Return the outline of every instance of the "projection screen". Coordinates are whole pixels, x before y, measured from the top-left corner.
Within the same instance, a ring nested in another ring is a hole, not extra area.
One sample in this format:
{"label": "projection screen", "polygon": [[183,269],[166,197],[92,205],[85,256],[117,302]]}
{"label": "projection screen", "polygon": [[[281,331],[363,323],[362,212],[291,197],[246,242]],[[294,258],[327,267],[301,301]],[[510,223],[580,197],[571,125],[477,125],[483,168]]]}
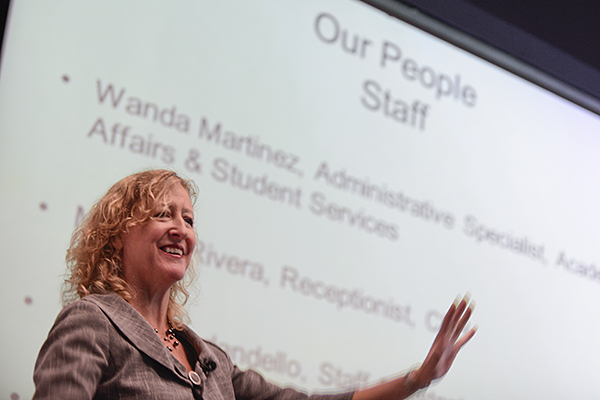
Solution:
{"label": "projection screen", "polygon": [[2,274],[1,291],[0,398],[23,399],[33,396],[32,374],[37,353],[61,307],[60,291],[65,271],[64,257],[73,229],[93,203],[121,177],[150,168],[169,168],[196,182],[200,190],[196,206],[198,283],[189,311],[194,331],[226,349],[241,368],[255,368],[273,382],[313,391],[337,391],[369,384],[411,368],[425,358],[445,311],[456,296],[470,291],[477,304],[473,320],[480,330],[460,354],[448,376],[414,397],[433,400],[516,399],[591,399],[600,395],[595,379],[600,366],[599,271],[600,121],[597,115],[480,58],[359,1],[104,1],[100,2],[16,0],[12,4],[3,49],[0,86],[0,173]]}

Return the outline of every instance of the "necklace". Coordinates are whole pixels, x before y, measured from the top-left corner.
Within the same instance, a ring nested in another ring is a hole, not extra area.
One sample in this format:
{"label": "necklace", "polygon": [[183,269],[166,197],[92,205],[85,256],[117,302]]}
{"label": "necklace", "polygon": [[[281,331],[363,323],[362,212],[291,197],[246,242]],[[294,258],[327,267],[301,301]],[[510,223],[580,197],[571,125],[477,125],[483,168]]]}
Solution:
{"label": "necklace", "polygon": [[[176,337],[175,333],[172,328],[170,321],[168,321],[169,328],[165,332],[165,337],[162,339],[170,344],[166,346],[168,350],[172,352],[174,347],[175,348],[180,344]],[[154,328],[154,329],[157,334],[159,333],[158,329]],[[170,346],[172,345],[173,347]]]}

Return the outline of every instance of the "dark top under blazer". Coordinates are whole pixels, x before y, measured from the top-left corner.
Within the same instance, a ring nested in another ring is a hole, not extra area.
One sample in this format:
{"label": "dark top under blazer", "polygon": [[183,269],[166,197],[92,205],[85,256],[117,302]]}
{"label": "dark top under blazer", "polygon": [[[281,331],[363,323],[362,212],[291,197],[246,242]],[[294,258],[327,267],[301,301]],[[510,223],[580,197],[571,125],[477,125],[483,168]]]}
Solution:
{"label": "dark top under blazer", "polygon": [[[352,393],[332,395],[309,395],[290,388],[281,388],[264,380],[261,375],[251,370],[240,371],[221,348],[200,338],[188,327],[176,335],[189,343],[198,355],[197,360],[189,360],[201,379],[201,385],[194,385],[189,378],[185,368],[165,347],[148,322],[132,307],[116,294],[90,295],[67,306],[61,311],[40,351],[34,373],[35,390],[34,399],[192,399],[215,400],[300,400],[308,398],[316,400],[351,400]],[[206,376],[201,368],[209,361],[216,363],[216,368]]]}

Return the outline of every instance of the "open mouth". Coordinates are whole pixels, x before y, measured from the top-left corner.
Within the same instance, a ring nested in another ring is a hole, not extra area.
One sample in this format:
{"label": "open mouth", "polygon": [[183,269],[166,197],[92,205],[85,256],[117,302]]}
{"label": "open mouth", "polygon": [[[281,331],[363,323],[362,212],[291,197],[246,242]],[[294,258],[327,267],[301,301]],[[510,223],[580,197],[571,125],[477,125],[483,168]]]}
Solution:
{"label": "open mouth", "polygon": [[164,252],[168,254],[182,256],[184,255],[184,252],[182,248],[177,246],[171,245],[166,245],[168,246],[163,246],[159,248]]}

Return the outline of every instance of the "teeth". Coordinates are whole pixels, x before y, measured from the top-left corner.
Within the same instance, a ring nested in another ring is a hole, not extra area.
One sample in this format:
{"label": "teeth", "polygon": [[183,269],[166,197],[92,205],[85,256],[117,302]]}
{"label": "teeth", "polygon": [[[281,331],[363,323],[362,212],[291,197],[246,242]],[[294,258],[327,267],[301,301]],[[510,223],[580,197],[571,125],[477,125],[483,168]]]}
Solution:
{"label": "teeth", "polygon": [[182,249],[175,247],[163,247],[164,251],[171,254],[183,255],[183,253]]}

